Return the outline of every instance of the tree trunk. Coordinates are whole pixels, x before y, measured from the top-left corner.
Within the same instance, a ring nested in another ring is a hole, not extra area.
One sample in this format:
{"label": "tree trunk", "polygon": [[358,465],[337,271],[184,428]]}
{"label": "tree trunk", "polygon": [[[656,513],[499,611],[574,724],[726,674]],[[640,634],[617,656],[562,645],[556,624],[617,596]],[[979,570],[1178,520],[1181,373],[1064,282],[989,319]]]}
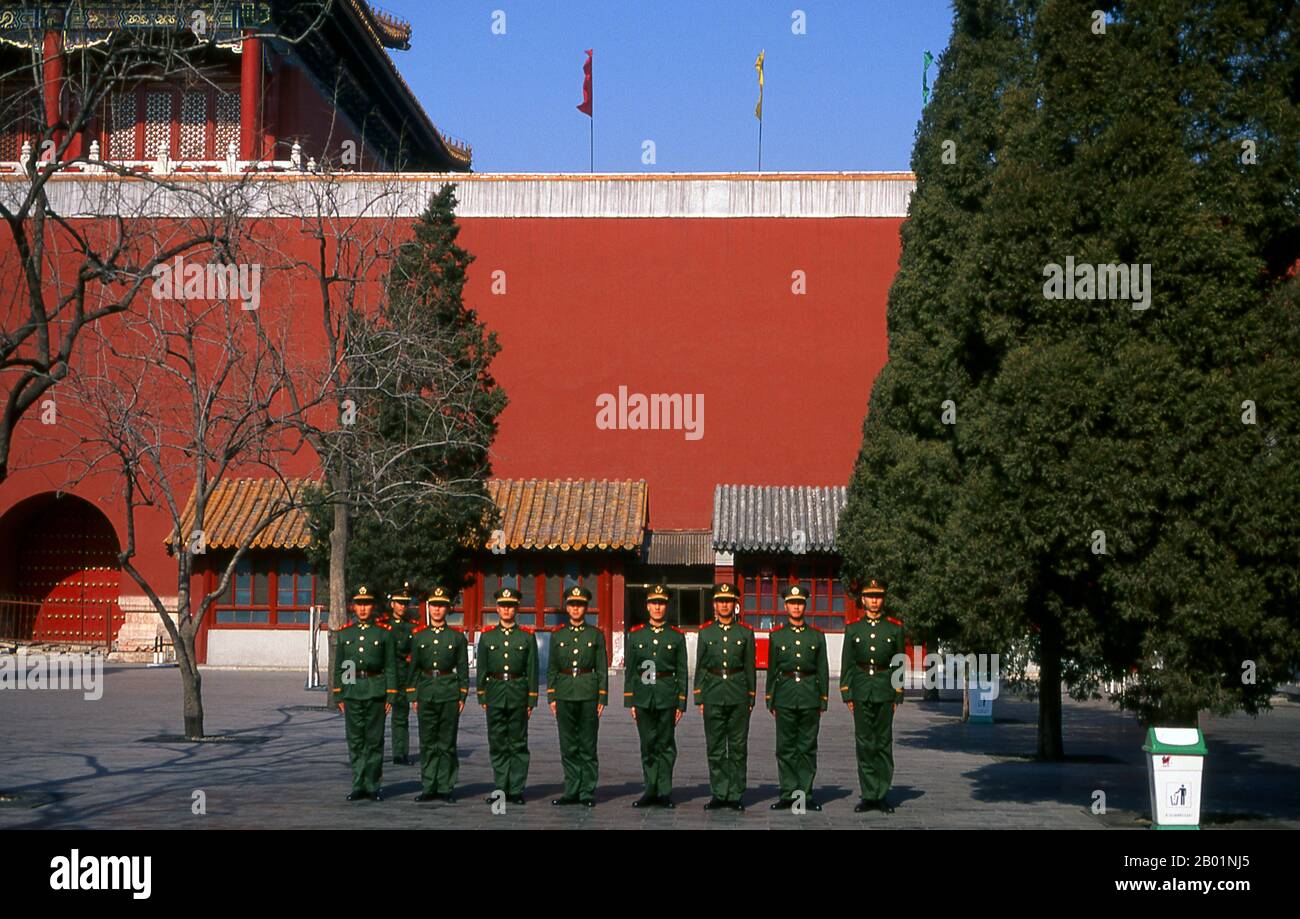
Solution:
{"label": "tree trunk", "polygon": [[1053,619],[1043,622],[1041,629],[1038,728],[1038,744],[1037,755],[1040,760],[1058,761],[1064,758],[1062,725],[1061,666],[1061,651],[1058,625]]}
{"label": "tree trunk", "polygon": [[336,500],[333,506],[333,523],[330,539],[329,599],[330,604],[328,621],[329,631],[328,641],[327,682],[332,699],[337,631],[346,624],[347,597],[346,570],[349,530],[349,506],[346,499],[350,485],[346,471],[332,474],[331,483],[335,496],[344,496],[345,500]]}
{"label": "tree trunk", "polygon": [[177,630],[181,646],[177,650],[177,659],[182,681],[184,734],[187,740],[201,740],[204,735],[204,716],[201,692],[201,675],[198,668],[195,647],[197,626],[184,621],[179,621]]}

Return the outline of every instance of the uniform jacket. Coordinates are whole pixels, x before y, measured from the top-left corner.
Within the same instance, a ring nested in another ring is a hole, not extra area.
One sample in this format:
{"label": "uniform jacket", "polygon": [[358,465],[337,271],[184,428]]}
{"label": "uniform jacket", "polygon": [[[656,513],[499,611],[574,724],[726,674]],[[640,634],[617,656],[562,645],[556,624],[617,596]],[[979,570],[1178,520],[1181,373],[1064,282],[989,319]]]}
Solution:
{"label": "uniform jacket", "polygon": [[417,626],[409,617],[403,618],[400,622],[393,619],[390,614],[381,618],[380,622],[390,628],[393,635],[397,683],[399,690],[409,686],[412,680],[410,659],[412,634]]}
{"label": "uniform jacket", "polygon": [[841,693],[844,702],[903,702],[902,686],[895,688],[892,678],[895,656],[905,654],[903,627],[897,620],[883,616],[873,622],[866,616],[848,625],[845,631],[841,665]]}
{"label": "uniform jacket", "polygon": [[[477,695],[480,703],[510,708],[525,706],[532,708],[537,705],[539,684],[538,649],[536,637],[530,629],[517,625],[507,630],[499,626],[490,627],[481,634],[477,647]],[[516,677],[522,672],[523,678]]]}
{"label": "uniform jacket", "polygon": [[381,623],[352,621],[337,632],[333,688],[334,701],[345,700],[386,699],[397,694],[394,644],[390,627]]}
{"label": "uniform jacket", "polygon": [[[602,631],[585,623],[577,628],[567,625],[552,633],[547,673],[547,690],[548,702],[561,701],[597,701],[601,706],[608,703],[608,661],[604,635]],[[587,672],[574,675],[575,668]]]}
{"label": "uniform jacket", "polygon": [[823,711],[827,709],[829,690],[829,676],[826,639],[824,633],[814,627],[806,625],[794,627],[787,622],[770,632],[765,697],[769,710],[777,708],[818,708]]}
{"label": "uniform jacket", "polygon": [[[464,633],[450,626],[436,628],[430,625],[413,628],[410,648],[411,662],[411,679],[406,693],[412,701],[422,703],[441,703],[466,700],[468,692],[468,642]],[[424,671],[440,671],[431,674]]]}
{"label": "uniform jacket", "polygon": [[687,703],[688,663],[685,635],[677,628],[666,625],[656,628],[649,624],[636,626],[630,631],[625,648],[625,670],[624,703],[626,708],[639,707],[649,709],[677,709],[685,711]]}
{"label": "uniform jacket", "polygon": [[694,700],[696,704],[746,704],[752,708],[756,697],[755,640],[751,627],[734,620],[728,627],[715,620],[700,629],[698,637],[694,683]]}

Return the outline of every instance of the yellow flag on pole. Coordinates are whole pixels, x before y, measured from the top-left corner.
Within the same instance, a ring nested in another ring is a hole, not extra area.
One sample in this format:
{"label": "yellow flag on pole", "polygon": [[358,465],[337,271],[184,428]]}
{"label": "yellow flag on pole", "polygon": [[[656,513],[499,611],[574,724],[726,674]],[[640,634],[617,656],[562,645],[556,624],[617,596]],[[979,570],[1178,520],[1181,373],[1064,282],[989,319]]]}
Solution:
{"label": "yellow flag on pole", "polygon": [[759,95],[755,110],[755,115],[757,119],[762,120],[763,87],[764,87],[764,71],[763,71],[765,55],[765,50],[761,50],[755,61],[755,68],[757,72],[759,89]]}

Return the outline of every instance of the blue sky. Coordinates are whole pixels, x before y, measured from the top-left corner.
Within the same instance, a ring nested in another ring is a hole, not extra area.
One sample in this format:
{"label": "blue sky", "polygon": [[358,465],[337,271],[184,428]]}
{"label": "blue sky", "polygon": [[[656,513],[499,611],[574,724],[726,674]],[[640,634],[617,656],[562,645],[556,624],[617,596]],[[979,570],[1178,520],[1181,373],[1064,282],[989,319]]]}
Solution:
{"label": "blue sky", "polygon": [[[585,172],[588,168],[588,119],[574,107],[580,102],[584,49],[595,49],[595,164],[597,171],[627,172],[730,171],[756,168],[757,142],[755,56],[766,50],[763,138],[763,170],[907,170],[921,103],[922,51],[929,50],[937,57],[947,43],[952,19],[948,0],[690,0],[381,0],[376,5],[413,23],[412,50],[390,53],[439,129],[472,142],[476,172]],[[806,13],[806,35],[792,33],[793,11]],[[654,141],[656,164],[642,163],[643,141]],[[494,10],[505,12],[505,35],[493,34]]]}

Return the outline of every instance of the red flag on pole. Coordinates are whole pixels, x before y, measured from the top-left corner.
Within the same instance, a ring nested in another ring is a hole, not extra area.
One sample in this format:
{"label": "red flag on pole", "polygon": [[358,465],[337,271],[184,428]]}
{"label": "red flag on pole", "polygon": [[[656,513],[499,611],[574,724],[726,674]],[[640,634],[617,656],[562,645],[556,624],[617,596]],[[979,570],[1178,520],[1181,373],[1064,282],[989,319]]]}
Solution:
{"label": "red flag on pole", "polygon": [[577,105],[577,109],[590,117],[593,116],[593,91],[592,64],[593,50],[589,48],[586,52],[586,60],[583,67],[584,78],[583,83],[583,102]]}

